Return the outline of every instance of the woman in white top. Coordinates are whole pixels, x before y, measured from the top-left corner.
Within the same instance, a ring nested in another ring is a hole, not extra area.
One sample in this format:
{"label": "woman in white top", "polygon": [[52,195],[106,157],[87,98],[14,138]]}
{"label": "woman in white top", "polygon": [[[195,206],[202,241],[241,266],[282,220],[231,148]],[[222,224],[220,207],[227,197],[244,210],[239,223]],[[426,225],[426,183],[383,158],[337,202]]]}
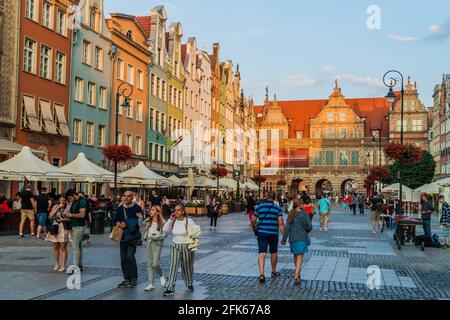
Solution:
{"label": "woman in white top", "polygon": [[193,220],[188,217],[184,207],[182,204],[176,204],[174,212],[164,226],[163,231],[172,233],[173,236],[171,250],[171,256],[170,271],[168,280],[164,294],[164,296],[170,296],[174,294],[177,271],[181,262],[182,273],[185,284],[190,292],[194,291],[193,283],[194,265],[194,252],[188,248],[188,225],[196,226]]}
{"label": "woman in white top", "polygon": [[150,211],[150,217],[145,220],[146,226],[146,230],[144,236],[144,240],[147,244],[147,257],[148,277],[149,285],[145,289],[145,291],[150,291],[154,289],[153,281],[155,272],[160,276],[160,284],[164,287],[166,281],[162,272],[160,264],[160,256],[162,248],[164,244],[164,240],[167,236],[167,233],[163,231],[164,221],[162,214],[162,210],[160,206],[153,206]]}

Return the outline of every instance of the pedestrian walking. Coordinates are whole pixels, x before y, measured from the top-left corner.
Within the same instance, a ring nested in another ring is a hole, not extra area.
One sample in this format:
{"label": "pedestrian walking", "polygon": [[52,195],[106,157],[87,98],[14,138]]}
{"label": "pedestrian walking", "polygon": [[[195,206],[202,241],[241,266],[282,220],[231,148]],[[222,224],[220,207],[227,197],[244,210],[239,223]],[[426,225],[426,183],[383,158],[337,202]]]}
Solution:
{"label": "pedestrian walking", "polygon": [[[52,225],[45,239],[47,241],[53,243],[53,248],[54,266],[53,271],[64,272],[66,271],[66,266],[68,255],[67,244],[72,241],[71,232],[67,225],[70,224],[70,219],[64,217],[64,214],[69,211],[70,207],[64,197],[59,197],[59,203],[53,206],[49,214],[49,218],[52,222]],[[61,263],[59,262],[61,256]]]}
{"label": "pedestrian walking", "polygon": [[164,240],[167,236],[167,233],[162,230],[165,223],[163,216],[161,207],[157,206],[153,206],[150,210],[150,217],[145,220],[146,225],[146,229],[143,240],[146,241],[147,251],[147,261],[148,279],[149,283],[145,290],[146,291],[150,291],[155,289],[153,282],[155,273],[160,277],[160,283],[163,288],[165,286],[166,280],[163,274],[160,264],[160,257],[162,248],[164,244]]}
{"label": "pedestrian walking", "polygon": [[50,210],[52,206],[52,201],[50,198],[47,193],[47,188],[42,186],[40,194],[37,196],[36,203],[37,211],[38,225],[37,230],[36,239],[41,240],[41,232],[46,235],[47,231],[47,225],[48,215]]}
{"label": "pedestrian walking", "polygon": [[321,197],[322,198],[318,201],[318,205],[320,216],[320,231],[323,231],[328,232],[328,227],[329,217],[331,213],[331,205],[330,201],[326,195],[325,195]]}
{"label": "pedestrian walking", "polygon": [[72,230],[72,239],[73,261],[73,265],[78,267],[83,272],[83,248],[82,243],[83,239],[86,229],[86,213],[88,205],[87,201],[83,197],[79,197],[79,195],[76,191],[72,190],[67,190],[66,197],[71,203],[70,209],[68,213],[65,213],[65,217],[70,219],[70,222]]}
{"label": "pedestrian walking", "polygon": [[246,210],[249,218],[250,224],[250,225],[252,224],[252,220],[254,212],[256,205],[256,201],[255,201],[252,193],[251,192],[248,196],[246,204]]}
{"label": "pedestrian walking", "polygon": [[118,288],[135,288],[137,285],[138,273],[137,264],[135,256],[138,244],[141,242],[141,234],[139,228],[139,219],[143,217],[143,211],[141,207],[132,201],[133,199],[133,193],[130,191],[125,191],[122,197],[122,204],[118,207],[117,212],[112,221],[113,225],[123,230],[123,234],[120,243],[120,253],[121,267],[124,279],[118,286]]}
{"label": "pedestrian walking", "polygon": [[356,211],[358,204],[359,204],[358,199],[356,194],[352,194],[351,199],[351,208],[353,212],[354,215],[356,215]]}
{"label": "pedestrian walking", "polygon": [[440,220],[440,225],[442,229],[442,232],[445,243],[444,242],[445,248],[449,248],[449,241],[450,235],[449,237],[450,223],[450,208],[449,204],[445,201],[445,197],[442,195],[439,196],[439,201],[442,205],[442,212]]}
{"label": "pedestrian walking", "polygon": [[78,194],[79,199],[83,198],[86,202],[87,203],[85,217],[86,222],[86,226],[85,231],[82,238],[82,244],[85,240],[86,242],[86,247],[90,246],[91,244],[90,230],[92,223],[92,213],[93,209],[95,206],[95,202],[92,198],[87,198],[84,192],[80,191]]}
{"label": "pedestrian walking", "polygon": [[359,210],[361,215],[364,215],[364,211],[365,203],[364,197],[360,194],[359,193],[358,198],[357,196]]}
{"label": "pedestrian walking", "polygon": [[192,219],[188,218],[184,205],[180,204],[176,204],[174,212],[164,226],[163,231],[173,235],[171,248],[170,261],[170,270],[168,280],[166,285],[166,289],[163,294],[165,296],[169,296],[173,295],[175,291],[176,277],[178,269],[181,263],[182,276],[186,286],[190,292],[194,291],[193,281],[194,269],[194,252],[197,248],[194,246],[190,246],[190,240],[195,239],[200,234],[200,229]]}
{"label": "pedestrian walking", "polygon": [[424,234],[426,238],[431,239],[431,219],[432,213],[434,210],[432,202],[430,197],[426,194],[422,194],[421,199],[422,206],[421,209],[422,227],[423,225]]}
{"label": "pedestrian walking", "polygon": [[220,205],[217,201],[215,197],[214,197],[211,202],[210,209],[210,231],[216,231],[218,218],[219,218],[221,206]]}
{"label": "pedestrian walking", "polygon": [[260,284],[266,281],[264,270],[265,270],[265,260],[268,249],[271,255],[272,279],[280,275],[277,271],[278,252],[279,234],[280,230],[282,234],[284,234],[285,228],[282,209],[274,203],[276,198],[275,192],[270,191],[267,196],[267,200],[256,207],[252,221],[255,227],[258,243],[259,254],[258,259],[258,264],[260,273],[259,280]]}
{"label": "pedestrian walking", "polygon": [[345,194],[342,200],[342,206],[344,210],[344,212],[346,212],[348,207],[348,202],[349,198],[347,194]]}
{"label": "pedestrian walking", "polygon": [[301,280],[301,266],[302,268],[304,254],[308,252],[308,247],[311,242],[308,235],[312,230],[313,228],[311,220],[303,209],[303,204],[301,200],[296,199],[294,202],[294,208],[290,211],[285,230],[281,244],[286,246],[286,242],[289,238],[291,252],[293,256],[295,268],[295,279],[294,277],[295,284],[300,284]]}
{"label": "pedestrian walking", "polygon": [[339,195],[336,195],[335,198],[335,205],[338,206],[339,206]]}
{"label": "pedestrian walking", "polygon": [[314,206],[310,200],[307,200],[304,204],[303,210],[306,212],[311,222],[313,221],[313,218],[315,214]]}
{"label": "pedestrian walking", "polygon": [[383,211],[383,206],[381,203],[377,203],[375,207],[372,207],[371,216],[372,226],[373,230],[373,234],[376,234],[377,232],[377,224],[380,228],[382,234],[383,231],[383,223],[381,219],[382,209]]}
{"label": "pedestrian walking", "polygon": [[23,231],[26,220],[30,220],[30,230],[31,236],[35,236],[35,222],[36,202],[33,194],[31,190],[31,185],[27,184],[24,190],[20,193],[21,207],[21,220],[19,226],[19,237],[24,239]]}

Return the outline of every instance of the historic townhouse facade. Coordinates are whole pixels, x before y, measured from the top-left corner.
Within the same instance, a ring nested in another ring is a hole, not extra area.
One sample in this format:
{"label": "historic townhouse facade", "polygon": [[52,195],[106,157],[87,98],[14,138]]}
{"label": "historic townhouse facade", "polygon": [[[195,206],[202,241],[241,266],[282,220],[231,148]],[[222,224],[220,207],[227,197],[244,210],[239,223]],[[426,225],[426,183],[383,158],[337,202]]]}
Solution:
{"label": "historic townhouse facade", "polygon": [[[123,144],[128,146],[132,149],[133,155],[133,160],[129,165],[136,165],[138,161],[147,159],[146,145],[147,127],[146,123],[148,106],[148,77],[147,68],[151,61],[150,52],[147,48],[147,35],[136,17],[122,14],[111,14],[111,19],[107,21],[110,30],[112,34],[112,40],[113,68],[112,75],[114,79],[112,87],[113,97],[114,102],[111,114],[111,124],[115,126],[116,110],[116,101],[115,97],[120,85],[126,82],[127,94],[132,87],[132,93],[130,97],[130,107],[127,108],[123,106],[124,102],[123,95],[119,101],[119,138],[118,145]],[[115,130],[110,130],[110,141],[115,141]]]}
{"label": "historic townhouse facade", "polygon": [[17,84],[19,59],[19,28],[20,10],[22,1],[12,0],[0,0],[0,138],[5,138],[9,140],[13,140],[15,135],[17,112]]}
{"label": "historic townhouse facade", "polygon": [[433,106],[429,108],[429,119],[430,123],[429,134],[429,143],[430,151],[436,164],[435,174],[435,178],[440,178],[441,168],[440,162],[441,158],[441,148],[440,150],[441,142],[440,144],[441,136],[441,112],[440,114],[441,108],[442,86],[439,84],[435,86],[433,93]]}
{"label": "historic townhouse facade", "polygon": [[219,43],[214,43],[213,46],[212,55],[210,55],[212,75],[211,98],[211,136],[211,157],[212,163],[219,163],[221,158],[220,157],[220,153],[219,151],[221,146],[222,140],[220,132],[220,113],[221,89],[220,56],[219,58],[220,47]]}
{"label": "historic townhouse facade", "polygon": [[27,0],[20,1],[21,9],[19,59],[18,102],[16,136],[16,142],[42,151],[46,154],[45,160],[54,165],[59,166],[66,164],[68,138],[70,133],[67,121],[70,98],[70,71],[72,32],[67,26],[68,20],[67,11],[71,1],[55,0],[49,1]]}
{"label": "historic townhouse facade", "polygon": [[[328,100],[281,101],[269,101],[267,91],[265,106],[255,106],[254,110],[257,123],[260,158],[262,175],[268,177],[268,181],[262,184],[265,189],[280,190],[279,181],[284,181],[288,184],[282,188],[291,192],[306,190],[312,193],[334,192],[340,194],[353,189],[358,189],[364,191],[363,182],[371,165],[379,165],[378,142],[378,136],[381,135],[382,148],[388,143],[389,137],[388,129],[389,107],[387,99],[381,98],[345,99],[336,81],[335,87]],[[254,166],[255,175],[259,173],[259,164]],[[381,164],[385,163],[384,155],[381,155]]]}
{"label": "historic townhouse facade", "polygon": [[112,120],[115,116],[115,111],[112,107],[111,98],[113,93],[111,89],[112,79],[112,57],[111,34],[104,18],[104,0],[90,0],[85,2],[85,7],[81,8],[81,15],[80,28],[73,31],[71,88],[69,121],[72,131],[68,146],[68,161],[75,159],[80,152],[84,152],[88,159],[99,165],[106,166],[106,162],[103,157],[101,148],[106,147],[112,141],[110,132],[114,132],[115,128]]}
{"label": "historic townhouse facade", "polygon": [[[169,130],[169,135],[172,139],[168,145],[169,149],[181,136],[185,137],[186,133],[182,131],[183,125],[183,115],[185,108],[185,102],[184,89],[185,79],[182,56],[182,44],[181,39],[183,35],[182,27],[180,23],[172,23],[169,30],[166,34],[166,39],[168,55],[167,63],[168,77],[168,110],[167,114]],[[183,154],[180,147],[178,146],[171,149],[169,157],[170,162],[179,165],[183,165]],[[182,143],[187,142],[184,138]]]}
{"label": "historic townhouse facade", "polygon": [[[412,84],[409,77],[405,87],[404,102],[404,116],[403,120],[404,142],[416,143],[420,148],[429,151],[428,134],[428,111],[420,100],[416,85],[417,84]],[[401,99],[398,98],[392,107],[389,116],[389,137],[390,141],[400,141],[401,117]]]}

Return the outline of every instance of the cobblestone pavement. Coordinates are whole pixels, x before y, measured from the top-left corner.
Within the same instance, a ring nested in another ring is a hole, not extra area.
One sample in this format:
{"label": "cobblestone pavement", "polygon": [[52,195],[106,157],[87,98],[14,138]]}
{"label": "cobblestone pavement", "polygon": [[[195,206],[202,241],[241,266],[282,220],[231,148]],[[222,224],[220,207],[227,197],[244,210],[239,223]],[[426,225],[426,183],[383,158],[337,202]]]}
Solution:
{"label": "cobblestone pavement", "polygon": [[[300,286],[293,286],[294,267],[288,246],[280,247],[278,269],[282,275],[274,280],[269,277],[265,284],[259,284],[258,277],[256,240],[249,226],[247,215],[236,213],[221,217],[217,231],[209,231],[207,218],[194,218],[202,226],[201,246],[195,257],[195,293],[188,293],[179,273],[176,293],[171,299],[201,300],[208,299],[249,299],[253,300],[276,299],[290,300],[387,299],[391,300],[416,299],[450,299],[450,249],[427,248],[423,251],[411,244],[407,244],[399,252],[392,238],[393,230],[387,230],[383,233],[372,234],[369,214],[355,216],[338,208],[334,208],[328,232],[319,232],[318,220],[313,222],[314,229],[311,235],[312,242],[302,270],[302,282]],[[50,244],[29,238],[19,239],[13,236],[0,238],[0,299],[71,300],[143,300],[162,299],[162,289],[158,284],[156,289],[149,294],[143,290],[147,284],[145,247],[138,247],[139,280],[138,289],[116,289],[117,283],[122,280],[120,268],[118,245],[109,240],[107,235],[92,236],[92,245],[85,249],[85,270],[81,275],[81,290],[69,290],[66,285],[67,275],[52,271],[52,249]],[[380,289],[370,290],[367,285],[369,266],[377,266],[380,271]],[[168,270],[170,241],[166,241],[162,254],[162,268],[166,275]],[[266,266],[266,276],[270,275],[270,264],[267,257]],[[435,217],[433,232],[440,234]],[[419,226],[416,231],[421,234],[422,230]]]}

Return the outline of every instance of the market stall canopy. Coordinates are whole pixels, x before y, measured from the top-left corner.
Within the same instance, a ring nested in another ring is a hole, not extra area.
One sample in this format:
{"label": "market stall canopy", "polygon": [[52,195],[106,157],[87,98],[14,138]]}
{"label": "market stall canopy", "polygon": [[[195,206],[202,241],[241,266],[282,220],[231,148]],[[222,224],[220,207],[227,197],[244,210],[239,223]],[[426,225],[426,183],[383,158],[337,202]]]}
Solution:
{"label": "market stall canopy", "polygon": [[[12,141],[0,138],[0,154],[7,154],[12,153],[16,154],[20,152],[24,146],[13,142]],[[44,156],[45,154],[44,152],[39,150],[31,149],[31,152],[36,155],[40,156]]]}
{"label": "market stall canopy", "polygon": [[74,179],[78,179],[77,181],[102,182],[109,182],[115,179],[113,173],[98,166],[92,162],[87,159],[84,153],[79,153],[76,159],[64,166],[60,169],[73,175],[74,175]]}
{"label": "market stall canopy", "polygon": [[433,194],[439,194],[440,190],[440,186],[436,183],[429,183],[431,184],[426,184],[414,190],[414,191],[422,193]]}
{"label": "market stall canopy", "polygon": [[237,188],[237,182],[234,180],[226,178],[219,180],[219,186],[225,188],[232,190],[236,190]]}
{"label": "market stall canopy", "polygon": [[119,177],[123,178],[125,183],[130,182],[128,183],[143,185],[153,185],[170,186],[174,184],[171,180],[159,175],[145,166],[144,162],[140,161],[137,166],[127,171],[120,173]]}
{"label": "market stall canopy", "polygon": [[436,181],[434,182],[440,186],[449,186],[450,184],[450,178],[446,178],[439,180]]}
{"label": "market stall canopy", "polygon": [[[214,180],[204,176],[198,176],[193,179],[193,183],[194,187],[199,188],[216,188],[217,186],[217,182]],[[181,179],[181,183],[186,184],[188,184],[188,178],[183,178],[185,179]]]}
{"label": "market stall canopy", "polygon": [[181,179],[174,175],[172,175],[172,176],[168,178],[170,180],[176,184],[179,185],[183,184],[182,183],[183,179]]}
{"label": "market stall canopy", "polygon": [[259,190],[259,186],[252,182],[247,182],[243,184],[242,183],[242,188],[244,189],[255,190]]}
{"label": "market stall canopy", "polygon": [[[390,185],[382,189],[382,192],[398,192],[400,189],[400,185],[399,183],[395,183],[395,184]],[[404,192],[406,191],[411,192],[412,190],[412,189],[404,185],[402,185],[402,191]]]}
{"label": "market stall canopy", "polygon": [[20,152],[12,158],[0,163],[0,175],[5,176],[9,175],[16,176],[20,176],[29,180],[36,181],[51,181],[55,180],[62,181],[71,181],[73,175],[40,159],[32,153],[31,149],[27,146],[24,146]]}

